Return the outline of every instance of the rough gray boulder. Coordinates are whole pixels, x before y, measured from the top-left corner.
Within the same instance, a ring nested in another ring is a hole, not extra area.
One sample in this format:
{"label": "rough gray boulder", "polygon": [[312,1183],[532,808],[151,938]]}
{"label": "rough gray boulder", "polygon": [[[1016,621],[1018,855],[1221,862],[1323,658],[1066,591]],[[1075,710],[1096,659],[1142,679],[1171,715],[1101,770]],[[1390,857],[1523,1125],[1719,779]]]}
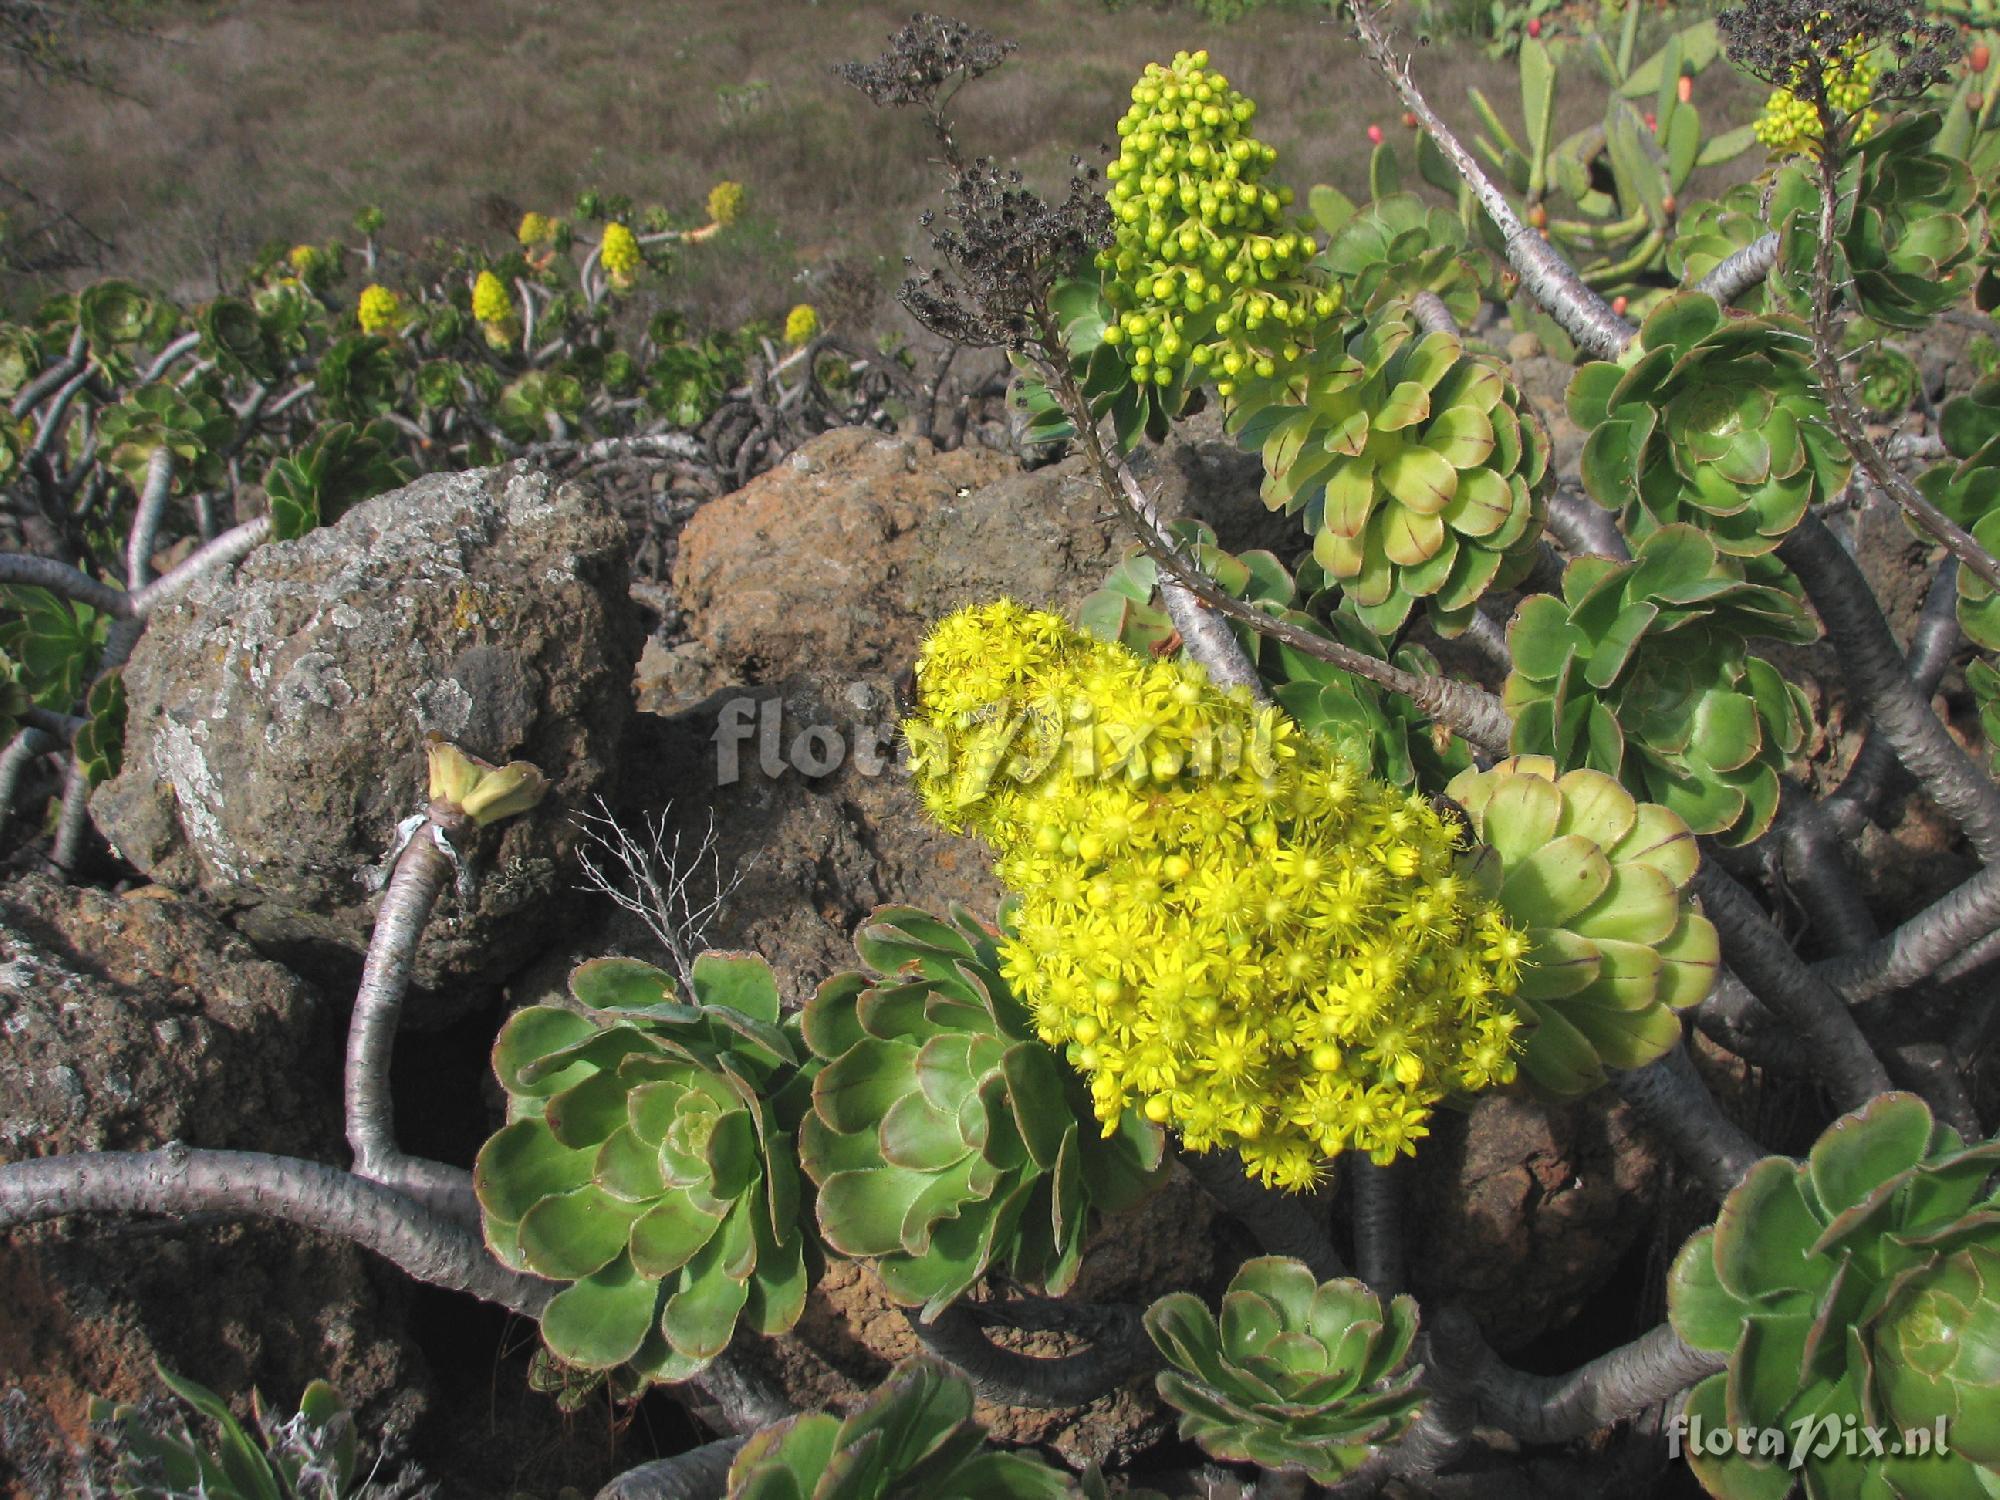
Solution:
{"label": "rough gray boulder", "polygon": [[588,490],[518,466],[422,479],[357,507],[333,526],[255,551],[236,571],[206,581],[152,622],[125,671],[129,716],[123,772],[92,799],[93,818],[120,854],[161,884],[206,895],[253,941],[296,962],[333,948],[365,953],[375,897],[362,877],[382,861],[395,825],[424,804],[424,735],[431,730],[490,760],[529,759],[549,776],[553,790],[540,808],[487,835],[475,909],[464,912],[448,894],[427,931],[415,973],[419,985],[497,978],[524,961],[568,916],[573,812],[611,787],[641,635],[627,592],[627,542],[617,518]]}

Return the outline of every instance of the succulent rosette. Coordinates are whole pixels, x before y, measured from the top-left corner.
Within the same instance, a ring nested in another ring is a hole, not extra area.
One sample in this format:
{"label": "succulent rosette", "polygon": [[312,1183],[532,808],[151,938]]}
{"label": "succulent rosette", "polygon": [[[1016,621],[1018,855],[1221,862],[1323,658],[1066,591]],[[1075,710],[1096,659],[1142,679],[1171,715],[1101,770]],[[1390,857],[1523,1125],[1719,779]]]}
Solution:
{"label": "succulent rosette", "polygon": [[800,1183],[791,1135],[806,1104],[810,1068],[802,1069],[795,1021],[780,1025],[778,993],[767,965],[755,955],[710,952],[694,960],[692,1002],[661,969],[630,959],[597,959],[574,970],[569,983],[579,1009],[533,1005],[512,1016],[494,1045],[494,1072],[508,1095],[509,1122],[480,1151],[473,1174],[488,1245],[504,1264],[569,1284],[552,1298],[542,1316],[543,1339],[559,1360],[592,1371],[625,1366],[647,1380],[676,1381],[697,1373],[727,1346],[739,1322],[767,1335],[791,1328],[803,1309],[807,1280]]}
{"label": "succulent rosette", "polygon": [[1427,291],[1437,294],[1460,325],[1469,324],[1477,314],[1488,269],[1483,254],[1470,246],[1464,225],[1452,211],[1404,192],[1379,196],[1360,209],[1338,190],[1322,186],[1312,190],[1308,200],[1313,215],[1330,240],[1318,261],[1344,290],[1343,305],[1356,314],[1372,313],[1392,301]]}
{"label": "succulent rosette", "polygon": [[1313,539],[1313,556],[1371,629],[1386,634],[1399,628],[1420,599],[1442,634],[1462,630],[1482,593],[1511,586],[1525,576],[1544,520],[1546,495],[1553,478],[1546,429],[1499,365],[1471,353],[1451,332],[1421,333],[1406,308],[1384,308],[1346,343],[1313,351],[1286,385],[1248,391],[1231,415],[1230,429],[1245,447],[1261,450],[1266,474],[1262,495],[1268,507],[1300,515]]}
{"label": "succulent rosette", "polygon": [[1585,486],[1599,503],[1619,513],[1628,536],[1684,520],[1702,527],[1722,552],[1747,557],[1773,551],[1811,505],[1840,493],[1850,467],[1844,450],[1829,430],[1810,365],[1810,347],[1803,328],[1784,318],[1726,318],[1712,297],[1686,291],[1661,301],[1640,327],[1636,353],[1620,363],[1594,362],[1580,367],[1566,399],[1572,420],[1590,433],[1579,467]]}
{"label": "succulent rosette", "polygon": [[[1942,122],[1935,112],[1909,115],[1870,136],[1852,151],[1843,170],[1836,212],[1831,274],[1834,285],[1846,287],[1861,314],[1896,329],[1920,329],[1972,287],[1987,240],[1987,222],[1975,178],[1965,162],[1932,148]],[[1815,257],[1821,203],[1815,168],[1797,164],[1780,172],[1770,203],[1769,222],[1783,227],[1779,259],[1786,282],[1799,288],[1808,285]]]}
{"label": "succulent rosette", "polygon": [[[1970,391],[1945,404],[1939,432],[1951,461],[1933,466],[1916,480],[1921,492],[1990,551],[2000,544],[2000,375],[1982,378]],[[1966,569],[1959,575],[1957,609],[1960,625],[1976,644],[1987,650],[2000,649],[2000,600],[1986,582]]]}
{"label": "succulent rosette", "polygon": [[1638,803],[1611,775],[1583,768],[1560,775],[1549,757],[1517,755],[1485,771],[1465,770],[1446,787],[1482,841],[1473,865],[1474,879],[1528,935],[1531,947],[1513,1003],[1532,1023],[1521,1064],[1540,1087],[1561,1097],[1585,1094],[1605,1082],[1604,1067],[1638,1068],[1671,1051],[1683,1035],[1676,1011],[1704,999],[1720,970],[1719,942],[1713,925],[1695,909],[1686,892],[1700,858],[1684,820],[1663,805]]}
{"label": "succulent rosette", "polygon": [[868,970],[840,975],[820,987],[803,1014],[804,1041],[825,1064],[812,1085],[812,1110],[799,1129],[800,1160],[818,1187],[818,1222],[826,1244],[846,1257],[871,1260],[891,1296],[934,1315],[995,1266],[1060,1295],[1079,1270],[1091,1211],[1112,1212],[1135,1203],[1154,1184],[1164,1150],[1160,1133],[1131,1110],[1100,1134],[1086,1089],[1035,1034],[1030,1016],[1002,978],[996,934],[959,908],[946,921],[912,908],[884,907],[857,932],[854,944]]}
{"label": "succulent rosette", "polygon": [[1662,527],[1640,542],[1631,561],[1579,557],[1564,572],[1561,595],[1534,595],[1519,605],[1508,631],[1513,663],[1502,699],[1516,720],[1510,748],[1517,754],[1548,755],[1562,771],[1590,767],[1618,778],[1636,797],[1671,808],[1696,834],[1716,834],[1740,844],[1761,835],[1776,814],[1780,772],[1803,743],[1811,712],[1802,692],[1765,659],[1747,653],[1746,639],[1757,635],[1800,644],[1817,638],[1817,628],[1794,596],[1776,587],[1745,582],[1704,531],[1685,523]]}
{"label": "succulent rosette", "polygon": [[[1833,1123],[1802,1163],[1776,1156],[1759,1162],[1726,1200],[1716,1225],[1690,1238],[1671,1269],[1668,1292],[1670,1322],[1688,1344],[1729,1355],[1728,1368],[1694,1387],[1686,1411],[1705,1426],[1781,1431],[1787,1438],[1785,1455],[1690,1448],[1691,1464],[1705,1488],[1725,1500],[1781,1500],[1801,1476],[1808,1500],[1882,1496],[1895,1500],[1988,1500],[2000,1490],[2000,1207],[1988,1181],[2000,1163],[2000,1140],[1968,1146],[1914,1095],[1892,1092]],[[1885,1450],[1844,1442],[1847,1434],[1873,1428]],[[1909,1452],[1905,1435],[1923,1431],[1933,1440],[1931,1453]],[[1794,1454],[1803,1459],[1803,1475],[1787,1466]]]}
{"label": "succulent rosette", "polygon": [[805,1413],[766,1427],[749,1438],[732,1461],[727,1480],[727,1500],[916,1500],[925,1497],[1007,1500],[1064,1500],[1079,1493],[1074,1479],[1031,1455],[1003,1452],[986,1445],[984,1429],[972,1419],[974,1397],[965,1379],[933,1359],[918,1355],[900,1363],[877,1390],[844,1419],[822,1412]]}
{"label": "succulent rosette", "polygon": [[1223,1295],[1219,1318],[1191,1293],[1175,1292],[1156,1301],[1145,1314],[1145,1328],[1170,1366],[1155,1378],[1160,1396],[1181,1412],[1180,1433],[1217,1458],[1306,1475],[1320,1485],[1335,1485],[1361,1465],[1373,1448],[1397,1440],[1423,1404],[1420,1366],[1405,1365],[1417,1330],[1417,1306],[1409,1296],[1396,1296],[1386,1307],[1362,1282],[1344,1278],[1319,1284],[1302,1263],[1286,1257],[1259,1257],[1243,1263]]}

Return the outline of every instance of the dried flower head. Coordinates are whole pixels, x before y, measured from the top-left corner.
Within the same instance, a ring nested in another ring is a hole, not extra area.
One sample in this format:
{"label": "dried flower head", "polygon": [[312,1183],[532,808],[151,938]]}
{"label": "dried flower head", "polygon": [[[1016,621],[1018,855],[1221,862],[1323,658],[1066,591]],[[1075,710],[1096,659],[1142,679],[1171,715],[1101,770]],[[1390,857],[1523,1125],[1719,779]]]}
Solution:
{"label": "dried flower head", "polygon": [[1854,57],[1886,48],[1894,66],[1883,66],[1872,82],[1872,101],[1878,105],[1915,98],[1943,78],[1958,49],[1952,27],[1926,17],[1915,0],[1754,0],[1717,17],[1718,30],[1731,60],[1745,72],[1816,107],[1824,100],[1828,80],[1841,78]]}
{"label": "dried flower head", "polygon": [[999,41],[980,28],[941,16],[920,13],[892,37],[890,50],[871,64],[852,62],[838,65],[832,70],[879,105],[896,106],[918,104],[936,112],[941,89],[947,98],[961,85],[999,67],[1017,44]]}
{"label": "dried flower head", "polygon": [[932,246],[950,269],[937,268],[906,281],[898,297],[920,323],[939,336],[968,346],[1021,348],[1036,341],[1050,290],[1057,279],[1076,272],[1110,239],[1111,219],[1097,184],[1098,173],[1072,158],[1073,174],[1066,199],[1053,206],[1022,184],[1021,175],[983,158],[955,169],[947,189],[946,223],[939,227],[936,214],[926,213],[921,222],[932,231]]}

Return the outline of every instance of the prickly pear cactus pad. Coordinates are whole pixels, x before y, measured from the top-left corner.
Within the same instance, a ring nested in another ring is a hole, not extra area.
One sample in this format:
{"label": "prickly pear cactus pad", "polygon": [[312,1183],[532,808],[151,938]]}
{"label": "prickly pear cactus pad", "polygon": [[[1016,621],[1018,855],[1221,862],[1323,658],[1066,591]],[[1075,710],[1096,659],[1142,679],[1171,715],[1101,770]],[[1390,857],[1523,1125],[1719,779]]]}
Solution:
{"label": "prickly pear cactus pad", "polygon": [[946,921],[912,908],[881,908],[856,934],[856,948],[868,969],[830,979],[809,1002],[802,1021],[806,1042],[825,1063],[799,1137],[802,1163],[819,1188],[818,1217],[825,1243],[843,1255],[872,1260],[889,1294],[934,1315],[995,1266],[1060,1296],[1080,1269],[1091,1210],[1114,1211],[1134,1204],[1155,1183],[1164,1150],[1159,1130],[1128,1108],[1100,1140],[1085,1090],[1033,1031],[1029,1016],[1001,974],[996,934],[959,909]]}
{"label": "prickly pear cactus pad", "polygon": [[1132,1106],[1198,1151],[1234,1147],[1261,1180],[1295,1190],[1311,1186],[1329,1156],[1352,1147],[1384,1162],[1414,1150],[1432,1110],[1445,1096],[1512,1080],[1518,1018],[1509,1003],[1529,941],[1464,873],[1454,831],[1425,800],[1371,779],[1277,709],[1216,689],[1197,666],[1139,658],[1005,599],[947,617],[925,644],[916,669],[922,709],[906,725],[918,789],[941,824],[980,833],[996,848],[998,875],[1021,899],[1002,953],[1005,980],[1030,1005],[1038,1034],[1089,1077],[1097,1116],[1110,1131]]}
{"label": "prickly pear cactus pad", "polygon": [[[1709,1493],[1732,1500],[1785,1496],[1798,1476],[1787,1465],[1791,1436],[1874,1428],[1896,1443],[1890,1451],[1802,1441],[1804,1487],[1809,1497],[1884,1496],[1902,1500],[1983,1500],[2000,1491],[2000,1212],[1988,1182],[2000,1161],[2000,1139],[1968,1146],[1914,1094],[1888,1093],[1838,1120],[1819,1138],[1804,1165],[1779,1156],[1762,1160],[1727,1198],[1717,1224],[1689,1239],[1669,1274],[1668,1303],[1672,1326],[1694,1347],[1729,1353],[1729,1367],[1693,1388],[1686,1414],[1706,1426],[1783,1430],[1789,1440],[1783,1456],[1691,1446],[1691,1465]],[[1902,1453],[1902,1435],[1920,1429],[1943,1434],[1943,1452]]]}
{"label": "prickly pear cactus pad", "polygon": [[1306,1474],[1320,1485],[1334,1485],[1365,1461],[1372,1448],[1394,1443],[1422,1407],[1421,1366],[1405,1366],[1417,1329],[1417,1303],[1399,1295],[1386,1306],[1359,1280],[1342,1279],[1321,1283],[1296,1259],[1264,1257],[1244,1262],[1224,1294],[1219,1318],[1190,1293],[1172,1293],[1154,1303],[1145,1316],[1146,1329],[1170,1366],[1156,1377],[1160,1396],[1181,1412],[1181,1433],[1218,1458]]}
{"label": "prickly pear cactus pad", "polygon": [[570,987],[581,1009],[534,1005],[513,1015],[495,1043],[493,1068],[508,1096],[509,1122],[480,1150],[474,1176],[488,1245],[508,1266],[569,1283],[544,1310],[541,1332],[552,1353],[568,1364],[595,1371],[627,1366],[645,1380],[676,1381],[695,1375],[726,1348],[739,1322],[767,1335],[791,1328],[803,1309],[807,1283],[800,1180],[793,1140],[811,1082],[794,1020],[780,1024],[777,989],[767,966],[755,955],[710,952],[695,959],[691,1003],[667,973],[631,959],[597,959],[574,970]]}

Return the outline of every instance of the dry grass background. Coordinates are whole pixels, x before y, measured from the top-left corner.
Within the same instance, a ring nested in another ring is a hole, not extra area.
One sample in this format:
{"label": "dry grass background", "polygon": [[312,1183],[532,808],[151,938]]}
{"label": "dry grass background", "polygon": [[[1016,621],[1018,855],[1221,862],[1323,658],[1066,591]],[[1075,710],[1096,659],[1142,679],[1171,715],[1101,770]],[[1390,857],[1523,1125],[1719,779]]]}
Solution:
{"label": "dry grass background", "polygon": [[[136,277],[189,298],[207,297],[264,242],[346,237],[354,209],[373,202],[388,212],[387,243],[412,249],[434,234],[503,243],[524,208],[564,212],[589,185],[694,212],[718,178],[741,180],[752,195],[746,221],[728,237],[689,253],[674,293],[698,329],[733,325],[824,294],[836,261],[887,292],[901,280],[901,256],[923,249],[915,217],[937,199],[925,132],[908,114],[878,110],[827,71],[835,62],[878,55],[910,4],[796,0],[252,0],[221,4],[169,1],[149,7],[157,41],[113,40],[101,54],[128,100],[67,88],[17,91],[0,135],[0,171],[72,212],[116,245],[102,270]],[[1363,186],[1371,120],[1396,133],[1400,111],[1339,26],[1307,10],[1265,11],[1223,28],[1143,6],[1114,14],[1096,0],[966,0],[955,13],[1021,45],[1016,57],[957,101],[961,143],[1055,185],[1075,151],[1094,161],[1140,67],[1181,47],[1209,46],[1216,64],[1260,103],[1259,131],[1279,147],[1284,181]],[[1452,117],[1469,124],[1464,86],[1478,82],[1506,108],[1515,95],[1513,68],[1443,39],[1418,51],[1418,74]],[[1601,109],[1601,86],[1586,76],[1565,94],[1564,119],[1579,126]]]}

